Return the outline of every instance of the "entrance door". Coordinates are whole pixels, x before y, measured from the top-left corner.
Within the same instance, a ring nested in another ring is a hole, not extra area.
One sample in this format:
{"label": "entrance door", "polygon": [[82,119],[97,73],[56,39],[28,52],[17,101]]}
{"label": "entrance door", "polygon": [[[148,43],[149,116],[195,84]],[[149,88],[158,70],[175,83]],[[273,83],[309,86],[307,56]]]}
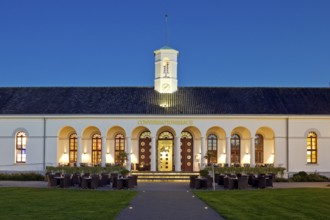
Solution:
{"label": "entrance door", "polygon": [[158,138],[157,156],[158,162],[158,171],[172,171],[173,169],[173,141],[174,139],[172,133],[168,132],[169,131],[165,131],[161,133]]}
{"label": "entrance door", "polygon": [[139,138],[139,163],[137,169],[141,171],[150,171],[151,155],[151,136],[149,131],[146,131],[142,133]]}
{"label": "entrance door", "polygon": [[158,171],[172,171],[172,167],[173,163],[172,160],[173,146],[173,141],[171,140],[159,140],[158,143]]}
{"label": "entrance door", "polygon": [[191,172],[193,171],[193,138],[191,134],[189,132],[183,131],[181,134],[181,169],[182,171]]}

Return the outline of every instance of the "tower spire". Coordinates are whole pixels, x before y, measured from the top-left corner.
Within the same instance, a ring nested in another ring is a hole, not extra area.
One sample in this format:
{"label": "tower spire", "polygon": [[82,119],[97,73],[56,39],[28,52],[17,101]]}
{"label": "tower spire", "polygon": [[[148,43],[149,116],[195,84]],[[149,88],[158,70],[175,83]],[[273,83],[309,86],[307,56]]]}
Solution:
{"label": "tower spire", "polygon": [[168,16],[169,15],[165,14],[165,46],[168,46]]}

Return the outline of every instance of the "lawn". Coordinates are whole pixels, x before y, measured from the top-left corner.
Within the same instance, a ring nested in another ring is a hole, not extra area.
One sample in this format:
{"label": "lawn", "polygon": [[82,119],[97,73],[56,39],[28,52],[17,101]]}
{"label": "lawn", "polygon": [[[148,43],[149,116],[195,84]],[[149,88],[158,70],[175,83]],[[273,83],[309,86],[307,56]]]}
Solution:
{"label": "lawn", "polygon": [[127,207],[129,203],[137,193],[137,191],[109,191],[87,190],[80,190],[48,189],[21,188],[0,188],[0,220],[11,219],[44,219],[48,220],[53,219],[114,219],[120,212],[123,208]]}
{"label": "lawn", "polygon": [[305,188],[303,189],[277,189],[255,190],[216,191],[195,191],[195,194],[226,219],[233,219],[237,220],[244,219],[292,219],[330,219],[330,189],[319,189]]}

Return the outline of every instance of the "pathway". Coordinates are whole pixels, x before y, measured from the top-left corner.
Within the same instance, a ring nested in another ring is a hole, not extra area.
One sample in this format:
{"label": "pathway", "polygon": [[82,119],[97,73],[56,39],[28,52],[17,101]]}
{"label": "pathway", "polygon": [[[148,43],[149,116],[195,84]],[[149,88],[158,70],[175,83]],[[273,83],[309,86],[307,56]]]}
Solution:
{"label": "pathway", "polygon": [[118,220],[127,220],[131,219],[138,220],[146,220],[150,219],[165,220],[180,220],[184,219],[195,220],[205,219],[212,220],[224,219],[218,215],[218,214],[199,199],[191,192],[188,186],[189,183],[161,183],[139,183],[138,189],[139,193],[133,200],[130,205],[121,212],[117,219]]}

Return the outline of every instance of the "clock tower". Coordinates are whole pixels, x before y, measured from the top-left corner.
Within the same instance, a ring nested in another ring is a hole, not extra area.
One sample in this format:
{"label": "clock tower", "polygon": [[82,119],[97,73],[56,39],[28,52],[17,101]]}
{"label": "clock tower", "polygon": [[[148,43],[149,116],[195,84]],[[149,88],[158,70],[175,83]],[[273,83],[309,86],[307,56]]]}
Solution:
{"label": "clock tower", "polygon": [[176,92],[178,88],[177,75],[177,57],[179,52],[171,47],[165,46],[158,50],[154,51],[155,59],[155,79],[154,86],[155,90],[161,93],[172,93]]}

